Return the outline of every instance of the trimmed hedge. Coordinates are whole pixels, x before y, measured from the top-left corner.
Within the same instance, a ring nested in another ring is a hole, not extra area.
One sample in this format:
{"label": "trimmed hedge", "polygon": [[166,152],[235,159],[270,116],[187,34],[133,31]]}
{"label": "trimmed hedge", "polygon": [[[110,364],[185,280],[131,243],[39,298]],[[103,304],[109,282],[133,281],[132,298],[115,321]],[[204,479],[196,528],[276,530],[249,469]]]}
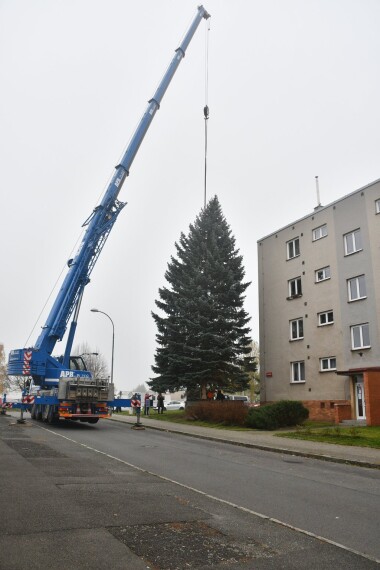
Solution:
{"label": "trimmed hedge", "polygon": [[241,401],[230,401],[226,400],[220,401],[204,401],[198,401],[186,406],[185,411],[185,418],[191,420],[198,420],[207,422],[233,426],[244,426],[249,408]]}
{"label": "trimmed hedge", "polygon": [[258,408],[251,408],[248,413],[246,420],[246,425],[251,428],[267,430],[272,430],[284,427],[288,427],[298,425],[304,422],[309,417],[309,410],[303,406],[302,402],[296,401],[288,401],[285,400],[263,406]]}

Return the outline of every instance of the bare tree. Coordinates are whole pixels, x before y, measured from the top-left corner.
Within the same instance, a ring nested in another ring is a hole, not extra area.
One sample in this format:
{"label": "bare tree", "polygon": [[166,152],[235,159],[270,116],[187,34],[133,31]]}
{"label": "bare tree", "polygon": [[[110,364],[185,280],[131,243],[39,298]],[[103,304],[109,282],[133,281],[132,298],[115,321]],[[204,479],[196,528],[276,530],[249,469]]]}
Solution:
{"label": "bare tree", "polygon": [[0,344],[0,396],[6,391],[10,390],[10,385],[9,380],[7,376],[6,364],[6,360],[4,346],[3,344]]}
{"label": "bare tree", "polygon": [[110,374],[107,362],[105,358],[98,349],[94,350],[85,342],[83,342],[75,347],[73,355],[78,356],[82,356],[85,362],[87,370],[89,370],[94,378],[106,378],[110,376]]}

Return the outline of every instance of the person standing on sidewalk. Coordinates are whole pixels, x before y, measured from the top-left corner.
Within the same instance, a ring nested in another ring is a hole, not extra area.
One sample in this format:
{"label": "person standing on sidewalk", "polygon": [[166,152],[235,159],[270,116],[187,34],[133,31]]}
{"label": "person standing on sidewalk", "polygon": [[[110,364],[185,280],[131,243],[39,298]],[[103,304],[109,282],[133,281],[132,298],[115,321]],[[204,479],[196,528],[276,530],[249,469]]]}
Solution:
{"label": "person standing on sidewalk", "polygon": [[164,410],[164,397],[161,392],[160,392],[157,397],[157,406],[158,413],[160,413],[162,414]]}
{"label": "person standing on sidewalk", "polygon": [[131,405],[133,410],[136,415],[137,420],[137,424],[140,424],[141,405],[141,401],[137,393],[135,393],[132,398],[131,401]]}
{"label": "person standing on sidewalk", "polygon": [[149,415],[150,409],[150,394],[148,393],[146,393],[144,399],[144,415]]}

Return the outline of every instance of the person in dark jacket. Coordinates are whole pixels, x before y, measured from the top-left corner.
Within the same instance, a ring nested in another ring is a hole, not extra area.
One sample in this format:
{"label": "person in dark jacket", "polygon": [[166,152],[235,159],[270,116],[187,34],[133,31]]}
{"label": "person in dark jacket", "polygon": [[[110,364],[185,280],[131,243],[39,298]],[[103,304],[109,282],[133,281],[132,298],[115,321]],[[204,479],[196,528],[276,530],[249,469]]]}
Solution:
{"label": "person in dark jacket", "polygon": [[157,397],[157,404],[158,408],[156,409],[159,411],[157,412],[162,414],[164,410],[164,396],[161,394],[163,393],[159,393]]}

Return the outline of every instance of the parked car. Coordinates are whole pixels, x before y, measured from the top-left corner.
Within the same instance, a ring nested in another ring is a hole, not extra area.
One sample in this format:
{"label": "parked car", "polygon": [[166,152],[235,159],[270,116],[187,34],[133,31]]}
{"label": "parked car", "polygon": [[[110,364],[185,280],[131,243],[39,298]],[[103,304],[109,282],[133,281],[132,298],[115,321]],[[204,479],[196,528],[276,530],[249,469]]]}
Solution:
{"label": "parked car", "polygon": [[173,410],[184,410],[185,408],[185,402],[183,401],[174,400],[172,401],[165,402],[164,406],[164,410],[170,411]]}
{"label": "parked car", "polygon": [[236,401],[242,401],[245,405],[249,405],[250,403],[249,398],[248,396],[240,395],[229,395],[225,394],[225,399]]}

